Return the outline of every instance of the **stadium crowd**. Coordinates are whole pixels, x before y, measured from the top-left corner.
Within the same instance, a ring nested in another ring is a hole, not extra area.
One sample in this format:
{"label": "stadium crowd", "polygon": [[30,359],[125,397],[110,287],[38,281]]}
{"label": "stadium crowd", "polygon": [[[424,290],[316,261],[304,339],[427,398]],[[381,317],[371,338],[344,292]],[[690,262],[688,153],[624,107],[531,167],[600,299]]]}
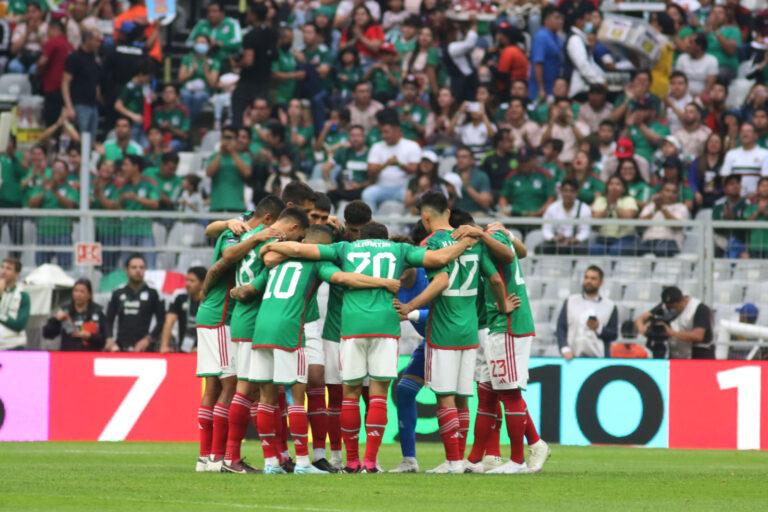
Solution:
{"label": "stadium crowd", "polygon": [[[47,1],[10,1],[1,27],[9,36],[5,72],[27,74],[36,93],[43,95],[44,131],[37,145],[22,152],[12,140],[1,158],[0,208],[75,209],[79,204],[80,134],[92,133],[99,160],[86,159],[92,173],[91,209],[142,211],[240,212],[293,181],[305,181],[329,195],[335,206],[360,198],[380,213],[411,211],[426,190],[443,190],[453,205],[469,212],[544,218],[687,219],[706,209],[718,220],[768,220],[768,126],[765,41],[768,12],[749,12],[738,0],[667,3],[666,10],[650,13],[650,25],[660,33],[663,47],[653,63],[597,39],[603,16],[601,1],[475,3],[434,1],[249,2],[245,13],[238,13],[234,2],[210,1],[188,35],[185,52],[172,74],[162,69],[175,26],[148,21],[144,0],[126,2],[73,0],[51,13]],[[670,228],[601,227],[545,226],[540,252],[559,254],[677,254],[681,249],[682,233]],[[151,227],[146,221],[106,227],[106,219],[97,234],[105,245],[152,246]],[[768,253],[766,229],[732,234],[718,249],[729,257],[765,257]],[[178,177],[178,151],[195,150],[206,136],[218,142],[202,168]],[[71,245],[71,222],[45,218],[38,223],[38,244]],[[734,89],[748,79],[755,80],[736,108],[729,108]],[[37,264],[53,260],[69,268],[67,253],[39,252]],[[15,245],[21,244],[21,227],[4,219]],[[472,11],[493,12],[494,21],[478,21]],[[472,12],[461,21],[453,19],[461,9]],[[627,80],[616,85],[616,72]]]}

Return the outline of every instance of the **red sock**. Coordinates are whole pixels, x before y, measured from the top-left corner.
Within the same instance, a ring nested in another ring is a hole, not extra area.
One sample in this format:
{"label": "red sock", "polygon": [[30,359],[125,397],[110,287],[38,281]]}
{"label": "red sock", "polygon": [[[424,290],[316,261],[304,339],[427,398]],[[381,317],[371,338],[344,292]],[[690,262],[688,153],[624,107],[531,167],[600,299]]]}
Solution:
{"label": "red sock", "polygon": [[459,453],[458,431],[459,427],[458,412],[456,408],[439,407],[437,411],[437,416],[439,427],[439,432],[444,444],[447,461],[457,461],[462,459]]}
{"label": "red sock", "polygon": [[257,423],[258,413],[259,403],[257,402],[253,402],[251,406],[250,411],[251,424],[253,425],[254,429],[258,431],[258,421]]}
{"label": "red sock", "polygon": [[463,459],[466,448],[467,439],[470,421],[470,417],[469,410],[466,408],[458,410],[459,430],[459,436],[458,441],[460,458]]}
{"label": "red sock", "polygon": [[287,410],[287,402],[284,388],[280,386],[278,393],[278,408],[275,413],[276,415],[276,432],[278,439],[281,458],[288,449],[287,443],[288,439]]}
{"label": "red sock", "polygon": [[278,457],[278,445],[276,437],[275,420],[275,410],[278,408],[274,405],[259,402],[257,420],[257,429],[261,443],[264,458]]}
{"label": "red sock", "polygon": [[535,425],[527,409],[526,410],[526,424],[525,437],[529,446],[538,442],[540,438]]}
{"label": "red sock", "polygon": [[491,387],[490,383],[478,383],[478,407],[475,420],[474,431],[474,443],[468,458],[471,463],[476,463],[481,461],[485,453],[488,439],[492,435],[493,427],[496,421],[496,409],[498,405],[498,397]]}
{"label": "red sock", "polygon": [[524,447],[523,442],[526,426],[526,404],[519,389],[501,392],[500,394],[504,408],[507,430],[510,440],[511,454],[510,458],[512,461],[520,464],[524,462]]}
{"label": "red sock", "polygon": [[208,406],[200,406],[198,410],[199,445],[199,457],[209,457],[211,450],[213,427],[213,408]]}
{"label": "red sock", "polygon": [[313,438],[313,449],[325,449],[328,426],[328,418],[326,409],[325,394],[325,387],[307,389],[308,405],[308,415],[311,426]]}
{"label": "red sock", "polygon": [[498,393],[497,395],[495,417],[496,419],[490,434],[486,442],[485,449],[486,455],[490,456],[501,457],[500,439],[500,435],[503,424],[503,415],[501,405],[498,399]]}
{"label": "red sock", "polygon": [[293,440],[296,456],[308,456],[308,417],[303,405],[293,405],[288,407],[288,411],[290,426],[290,433]]}
{"label": "red sock", "polygon": [[360,415],[359,400],[350,398],[342,400],[341,415],[341,434],[346,447],[347,457],[347,465],[351,467],[355,465],[359,464],[359,445]]}
{"label": "red sock", "polygon": [[387,399],[386,395],[370,395],[369,402],[368,413],[366,417],[366,430],[367,434],[364,464],[368,467],[375,467],[378,453],[382,440],[384,431],[387,423]]}
{"label": "red sock", "polygon": [[342,448],[342,439],[340,427],[341,423],[341,407],[343,396],[341,385],[327,385],[328,393],[328,412],[327,431],[330,444],[332,451],[340,451]]}
{"label": "red sock", "polygon": [[236,392],[230,405],[229,412],[228,432],[225,455],[225,460],[235,462],[241,459],[240,451],[242,442],[245,436],[249,420],[252,403],[245,395]]}
{"label": "red sock", "polygon": [[223,457],[225,452],[228,430],[228,418],[229,408],[226,404],[217,403],[213,409],[213,420],[212,439],[211,454],[215,460]]}

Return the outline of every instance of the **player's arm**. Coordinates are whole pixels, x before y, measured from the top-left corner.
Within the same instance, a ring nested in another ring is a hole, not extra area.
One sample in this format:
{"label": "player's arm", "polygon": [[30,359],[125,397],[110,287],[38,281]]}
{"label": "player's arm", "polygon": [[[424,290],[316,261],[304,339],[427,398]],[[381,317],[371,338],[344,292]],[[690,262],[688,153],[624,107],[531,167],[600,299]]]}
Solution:
{"label": "player's arm", "polygon": [[268,251],[272,251],[282,255],[286,258],[291,259],[302,259],[314,261],[332,261],[337,259],[336,251],[330,246],[324,245],[306,244],[298,242],[288,241],[283,242],[276,242],[263,246],[260,251],[260,256],[264,257]]}
{"label": "player's arm", "polygon": [[410,313],[423,307],[429,304],[448,288],[449,284],[449,277],[447,272],[438,272],[434,277],[426,288],[409,302],[405,304],[401,304],[396,298],[394,301],[395,306],[402,318],[407,318]]}
{"label": "player's arm", "polygon": [[233,218],[235,219],[213,221],[205,227],[205,235],[210,238],[216,238],[223,232],[228,229],[236,235],[241,235],[249,230],[249,225],[240,218]]}
{"label": "player's arm", "polygon": [[[514,259],[514,254],[510,246],[501,241],[497,238],[499,235],[494,236],[496,232],[491,230],[485,231],[478,227],[469,225],[462,225],[451,234],[453,238],[459,240],[466,237],[476,238],[484,243],[490,252],[494,260],[504,264],[510,264]],[[507,237],[503,231],[500,236]]]}
{"label": "player's arm", "polygon": [[167,353],[171,352],[171,345],[170,345],[173,327],[176,323],[178,318],[176,314],[170,312],[166,314],[166,315],[161,336],[160,349],[160,353]]}
{"label": "player's arm", "polygon": [[277,252],[268,250],[263,254],[262,259],[264,266],[271,269],[288,259],[289,258]]}
{"label": "player's arm", "polygon": [[272,228],[267,228],[238,243],[225,248],[222,253],[222,260],[226,261],[230,266],[240,261],[257,245],[273,238],[282,237],[280,232]]}
{"label": "player's arm", "polygon": [[433,269],[445,266],[456,259],[468,248],[472,246],[477,242],[474,238],[466,237],[452,245],[438,250],[429,250],[424,253],[422,267]]}
{"label": "player's arm", "polygon": [[340,285],[350,288],[364,289],[365,288],[384,288],[395,295],[400,289],[400,280],[379,278],[351,272],[338,271],[333,273],[329,281],[331,284]]}
{"label": "player's arm", "polygon": [[230,290],[230,297],[235,300],[242,302],[248,302],[262,294],[266,287],[268,276],[268,272],[262,272],[254,278],[252,282]]}
{"label": "player's arm", "polygon": [[499,311],[505,314],[511,313],[520,306],[521,302],[517,295],[507,295],[505,284],[498,272],[487,278],[487,282],[494,296],[497,307]]}

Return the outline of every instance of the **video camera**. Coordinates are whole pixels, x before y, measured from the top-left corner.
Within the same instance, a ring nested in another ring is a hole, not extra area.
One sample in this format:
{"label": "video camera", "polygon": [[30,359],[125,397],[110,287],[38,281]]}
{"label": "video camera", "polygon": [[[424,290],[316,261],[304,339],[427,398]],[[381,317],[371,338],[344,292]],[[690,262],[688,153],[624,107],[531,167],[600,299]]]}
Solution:
{"label": "video camera", "polygon": [[648,327],[645,334],[647,341],[646,346],[652,353],[654,358],[661,359],[666,358],[668,351],[668,343],[669,339],[666,328],[674,319],[678,314],[674,311],[667,310],[661,303],[650,310],[650,317],[648,323]]}

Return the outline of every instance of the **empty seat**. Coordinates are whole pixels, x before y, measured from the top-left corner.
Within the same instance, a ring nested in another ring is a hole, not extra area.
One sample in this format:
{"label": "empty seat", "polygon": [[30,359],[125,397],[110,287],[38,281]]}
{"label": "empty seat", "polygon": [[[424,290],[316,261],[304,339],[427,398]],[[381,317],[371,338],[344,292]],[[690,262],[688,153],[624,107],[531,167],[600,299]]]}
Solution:
{"label": "empty seat", "polygon": [[529,232],[526,236],[524,242],[529,254],[533,254],[536,247],[542,243],[544,239],[542,230],[536,229]]}
{"label": "empty seat", "polygon": [[623,259],[617,260],[613,273],[614,277],[626,279],[637,278],[648,278],[651,274],[653,259],[645,258],[633,258],[631,259]]}
{"label": "empty seat", "polygon": [[32,94],[32,87],[29,78],[26,74],[6,73],[1,75],[0,76],[0,96],[2,97],[2,101],[13,101],[17,100],[22,96],[27,96]]}
{"label": "empty seat", "polygon": [[639,280],[628,283],[624,291],[623,299],[629,301],[645,302],[660,301],[662,286],[658,283]]}
{"label": "empty seat", "polygon": [[691,265],[688,261],[673,259],[663,259],[657,261],[654,267],[654,278],[669,284],[677,283],[684,278],[689,276]]}
{"label": "empty seat", "polygon": [[737,304],[741,303],[744,297],[744,285],[741,283],[733,281],[715,281],[713,289],[713,302],[725,304]]}
{"label": "empty seat", "polygon": [[563,284],[568,284],[561,281],[549,280],[544,283],[543,294],[541,298],[552,301],[564,301],[570,294],[570,290],[568,287],[564,287]]}
{"label": "empty seat", "polygon": [[404,206],[402,202],[394,201],[384,201],[379,207],[377,213],[378,216],[403,215]]}
{"label": "empty seat", "polygon": [[768,287],[763,283],[750,283],[746,288],[744,300],[746,302],[752,302],[758,305],[758,307],[768,305]]}
{"label": "empty seat", "polygon": [[535,276],[525,277],[525,283],[529,299],[532,300],[537,300],[541,298],[543,293],[543,284],[542,280]]}
{"label": "empty seat", "polygon": [[681,249],[681,253],[688,254],[701,254],[701,239],[700,234],[696,231],[685,231],[684,234],[684,240],[683,245]]}
{"label": "empty seat", "polygon": [[538,277],[557,278],[567,278],[571,277],[573,264],[571,259],[556,257],[539,257],[536,262],[534,272]]}
{"label": "empty seat", "polygon": [[730,280],[732,277],[733,267],[733,263],[731,260],[717,259],[714,262],[714,279],[726,280]]}
{"label": "empty seat", "polygon": [[768,262],[752,261],[740,261],[737,262],[733,271],[733,279],[736,279],[753,282],[758,282],[768,278]]}

